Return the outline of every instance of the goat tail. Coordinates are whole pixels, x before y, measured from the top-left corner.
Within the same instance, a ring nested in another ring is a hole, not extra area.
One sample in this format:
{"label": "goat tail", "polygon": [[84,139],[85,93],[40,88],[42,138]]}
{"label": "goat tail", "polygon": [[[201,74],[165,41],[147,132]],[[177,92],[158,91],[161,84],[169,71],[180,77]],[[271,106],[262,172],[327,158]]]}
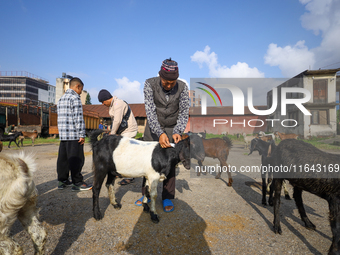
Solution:
{"label": "goat tail", "polygon": [[229,137],[225,136],[222,137],[223,139],[226,143],[229,149],[233,146],[232,141]]}
{"label": "goat tail", "polygon": [[34,154],[26,154],[22,151],[21,153],[12,155],[5,155],[0,157],[0,165],[3,180],[6,185],[0,188],[0,196],[2,200],[3,213],[10,215],[14,212],[19,210],[23,205],[26,201],[29,193],[29,197],[33,197],[37,196],[36,188],[33,181],[33,177],[32,173],[35,172],[37,166],[34,159]]}

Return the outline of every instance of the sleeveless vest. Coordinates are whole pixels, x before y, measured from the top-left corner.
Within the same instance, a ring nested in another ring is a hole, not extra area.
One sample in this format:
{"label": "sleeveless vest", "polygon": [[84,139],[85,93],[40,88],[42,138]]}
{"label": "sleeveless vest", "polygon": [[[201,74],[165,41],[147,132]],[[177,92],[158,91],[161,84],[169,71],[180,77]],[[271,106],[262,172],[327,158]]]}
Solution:
{"label": "sleeveless vest", "polygon": [[[156,112],[159,123],[161,127],[166,133],[170,140],[172,140],[172,133],[173,129],[177,123],[178,116],[179,112],[179,103],[180,95],[183,91],[186,85],[183,81],[177,80],[177,82],[173,89],[169,93],[165,93],[162,87],[160,77],[155,77],[147,80],[151,87],[153,91],[153,96],[156,107]],[[150,129],[148,123],[147,124],[145,130],[144,137],[146,141],[158,140],[157,135],[153,134]],[[165,98],[168,94],[168,100]]]}

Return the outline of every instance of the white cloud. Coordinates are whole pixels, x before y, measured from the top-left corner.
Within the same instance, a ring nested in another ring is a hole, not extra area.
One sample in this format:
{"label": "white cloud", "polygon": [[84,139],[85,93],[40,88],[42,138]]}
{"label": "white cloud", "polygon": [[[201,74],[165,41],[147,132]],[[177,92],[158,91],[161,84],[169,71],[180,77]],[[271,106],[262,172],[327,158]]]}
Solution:
{"label": "white cloud", "polygon": [[296,75],[314,65],[315,61],[315,57],[313,52],[310,52],[305,44],[305,41],[299,41],[293,46],[278,47],[277,44],[269,44],[267,52],[264,58],[266,64],[273,66],[277,66],[281,69],[282,73],[285,77],[292,77]]}
{"label": "white cloud", "polygon": [[124,78],[119,78],[115,79],[118,85],[118,89],[113,90],[113,95],[114,95],[123,100],[124,100],[129,103],[143,103],[144,101],[143,93],[142,91],[140,82],[136,81],[131,81],[126,77],[122,77]]}
{"label": "white cloud", "polygon": [[210,77],[217,78],[232,78],[230,77],[239,78],[260,78],[264,77],[264,73],[260,72],[256,67],[250,68],[248,64],[243,62],[239,62],[235,65],[230,66],[232,67],[223,66],[218,63],[218,58],[216,52],[210,52],[210,47],[207,45],[203,51],[196,51],[191,57],[191,61],[198,63],[198,64],[201,69],[205,63],[209,67],[209,73]]}
{"label": "white cloud", "polygon": [[[265,59],[265,63],[275,66],[279,66],[284,76],[293,76],[307,69],[310,65],[312,69],[327,68],[339,68],[340,50],[340,45],[339,41],[340,35],[340,0],[299,0],[301,4],[305,4],[306,12],[301,17],[301,23],[302,27],[308,30],[312,30],[316,36],[321,36],[322,40],[319,46],[315,48],[309,49],[304,45],[304,41],[300,41],[294,46],[279,47],[275,44],[269,44]],[[296,54],[298,55],[297,62],[290,62],[294,66],[290,67],[286,60],[293,58],[292,57]]]}

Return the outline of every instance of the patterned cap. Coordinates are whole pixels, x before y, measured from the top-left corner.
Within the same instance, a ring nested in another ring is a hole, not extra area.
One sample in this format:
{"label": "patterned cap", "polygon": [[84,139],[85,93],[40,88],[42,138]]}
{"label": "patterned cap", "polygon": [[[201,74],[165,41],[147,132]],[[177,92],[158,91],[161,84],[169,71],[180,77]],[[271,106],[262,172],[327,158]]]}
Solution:
{"label": "patterned cap", "polygon": [[178,65],[176,61],[171,60],[171,58],[167,59],[162,62],[161,70],[159,72],[159,74],[163,79],[168,80],[176,80],[179,76]]}

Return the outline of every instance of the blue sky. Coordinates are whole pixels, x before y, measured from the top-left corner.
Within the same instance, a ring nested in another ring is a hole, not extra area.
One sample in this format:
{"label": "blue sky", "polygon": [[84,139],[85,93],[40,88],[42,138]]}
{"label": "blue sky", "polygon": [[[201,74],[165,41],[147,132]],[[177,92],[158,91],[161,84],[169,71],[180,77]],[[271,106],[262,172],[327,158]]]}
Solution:
{"label": "blue sky", "polygon": [[90,93],[93,105],[98,103],[97,96],[100,89],[104,88],[130,103],[143,103],[143,82],[148,78],[157,76],[162,61],[170,57],[179,63],[180,77],[190,83],[190,78],[206,77],[271,78],[292,77],[307,69],[332,68],[340,68],[340,0],[291,0],[279,1],[267,0],[255,1],[251,0],[229,1],[139,1],[135,0],[127,1],[76,1],[0,0],[0,50],[0,71],[26,71],[49,80],[50,84],[55,85],[56,78],[61,77],[63,72],[80,78],[84,81],[86,90]]}

